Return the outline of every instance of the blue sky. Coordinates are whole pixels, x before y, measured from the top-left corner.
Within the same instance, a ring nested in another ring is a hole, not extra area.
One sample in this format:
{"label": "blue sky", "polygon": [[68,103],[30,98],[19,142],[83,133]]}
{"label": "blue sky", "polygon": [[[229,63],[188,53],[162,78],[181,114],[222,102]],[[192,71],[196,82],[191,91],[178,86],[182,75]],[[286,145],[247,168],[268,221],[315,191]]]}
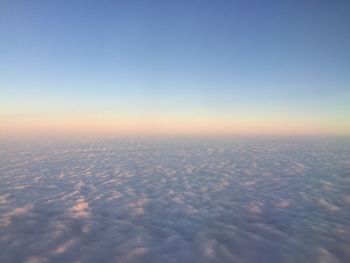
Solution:
{"label": "blue sky", "polygon": [[187,112],[200,115],[212,114],[221,116],[240,113],[249,116],[267,116],[284,113],[295,118],[307,115],[311,119],[334,119],[336,124],[349,120],[350,110],[350,2],[345,1],[32,1],[3,0],[0,4],[0,85],[2,114],[6,119],[15,114],[36,114],[49,111],[59,113],[99,111],[158,111]]}

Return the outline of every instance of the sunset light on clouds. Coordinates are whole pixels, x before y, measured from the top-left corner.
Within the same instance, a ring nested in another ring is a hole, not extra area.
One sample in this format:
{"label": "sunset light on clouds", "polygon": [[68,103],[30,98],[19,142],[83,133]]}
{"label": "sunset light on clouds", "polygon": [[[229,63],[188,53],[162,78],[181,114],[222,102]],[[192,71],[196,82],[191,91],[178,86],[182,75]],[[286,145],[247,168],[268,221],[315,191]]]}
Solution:
{"label": "sunset light on clouds", "polygon": [[7,0],[0,0],[0,263],[315,263],[349,263],[350,255],[350,0]]}

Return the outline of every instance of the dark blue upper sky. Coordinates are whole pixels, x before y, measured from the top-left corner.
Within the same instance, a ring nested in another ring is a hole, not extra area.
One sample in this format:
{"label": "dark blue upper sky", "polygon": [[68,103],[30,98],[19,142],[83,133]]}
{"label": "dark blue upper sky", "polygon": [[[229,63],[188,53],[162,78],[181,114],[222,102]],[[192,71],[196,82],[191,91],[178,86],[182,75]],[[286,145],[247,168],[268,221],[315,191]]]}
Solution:
{"label": "dark blue upper sky", "polygon": [[184,109],[197,112],[217,111],[221,114],[242,110],[250,113],[263,112],[269,114],[278,111],[307,113],[318,118],[344,116],[350,112],[347,105],[350,98],[350,1],[344,1],[188,1],[63,1],[34,1],[2,0],[0,4],[0,88],[5,100],[5,111],[9,112],[19,106],[23,107],[44,109],[50,107],[59,110],[115,109],[121,107],[141,109],[149,107],[169,107],[176,111]]}

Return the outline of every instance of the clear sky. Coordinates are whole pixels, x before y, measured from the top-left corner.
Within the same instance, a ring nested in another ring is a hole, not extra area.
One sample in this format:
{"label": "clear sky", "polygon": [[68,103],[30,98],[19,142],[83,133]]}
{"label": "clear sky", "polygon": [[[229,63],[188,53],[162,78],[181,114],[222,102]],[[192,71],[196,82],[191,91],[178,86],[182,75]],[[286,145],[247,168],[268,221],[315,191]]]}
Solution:
{"label": "clear sky", "polygon": [[147,1],[61,0],[57,1],[31,0],[0,0],[0,127],[2,133],[65,133],[144,134],[148,133],[241,134],[350,134],[350,1],[297,0],[283,1],[241,1],[171,0]]}

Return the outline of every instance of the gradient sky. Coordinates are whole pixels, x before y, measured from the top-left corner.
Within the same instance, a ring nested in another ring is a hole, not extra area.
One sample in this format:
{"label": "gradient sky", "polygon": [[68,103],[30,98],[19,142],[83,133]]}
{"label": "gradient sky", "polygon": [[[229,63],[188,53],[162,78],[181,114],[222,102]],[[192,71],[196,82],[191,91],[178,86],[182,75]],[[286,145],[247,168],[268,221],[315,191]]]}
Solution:
{"label": "gradient sky", "polygon": [[276,1],[189,1],[131,1],[115,1],[63,0],[55,1],[1,0],[0,5],[0,125],[2,133],[66,133],[139,134],[154,133],[236,134],[350,134],[350,1],[310,1],[306,0]]}

